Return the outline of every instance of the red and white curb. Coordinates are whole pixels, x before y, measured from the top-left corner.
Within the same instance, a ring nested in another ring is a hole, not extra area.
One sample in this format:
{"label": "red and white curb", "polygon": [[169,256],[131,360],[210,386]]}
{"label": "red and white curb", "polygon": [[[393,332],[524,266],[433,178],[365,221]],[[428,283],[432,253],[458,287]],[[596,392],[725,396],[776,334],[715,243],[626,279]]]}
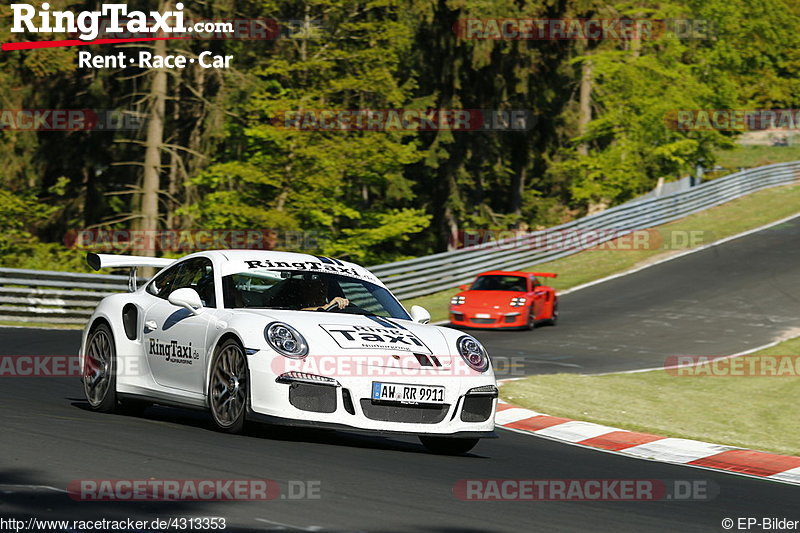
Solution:
{"label": "red and white curb", "polygon": [[551,416],[526,409],[498,400],[495,422],[499,426],[515,431],[549,438],[582,446],[639,458],[684,465],[719,470],[800,485],[800,457],[786,456],[686,439],[665,437],[630,431],[592,423]]}

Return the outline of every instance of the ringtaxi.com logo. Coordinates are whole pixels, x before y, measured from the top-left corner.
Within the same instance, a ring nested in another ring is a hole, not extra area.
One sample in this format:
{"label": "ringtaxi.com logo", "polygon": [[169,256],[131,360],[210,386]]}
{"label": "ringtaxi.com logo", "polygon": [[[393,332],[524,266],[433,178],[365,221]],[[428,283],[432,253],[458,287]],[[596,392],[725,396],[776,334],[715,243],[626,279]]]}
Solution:
{"label": "ringtaxi.com logo", "polygon": [[102,4],[100,10],[92,11],[81,11],[76,14],[70,11],[51,11],[49,2],[43,2],[39,11],[31,4],[11,4],[13,18],[12,33],[60,33],[77,34],[80,40],[91,41],[98,37],[102,29],[101,21],[106,22],[106,33],[142,33],[153,34],[178,32],[183,33],[189,31],[185,24],[183,3],[178,2],[173,10],[162,13],[157,11],[129,11],[127,4]]}
{"label": "ringtaxi.com logo", "polygon": [[[102,4],[100,10],[75,12],[70,11],[50,10],[49,2],[43,2],[39,11],[31,4],[11,4],[13,23],[10,29],[11,33],[44,33],[73,35],[79,39],[26,41],[3,43],[1,49],[5,51],[77,46],[89,43],[96,44],[116,44],[158,40],[191,38],[192,32],[202,32],[206,35],[235,34],[236,28],[232,22],[202,21],[187,25],[182,3],[178,2],[172,11],[129,11],[126,4]],[[196,54],[177,54],[155,53],[146,50],[130,53],[123,51],[104,54],[81,50],[76,54],[78,68],[93,69],[109,68],[122,69],[127,67],[181,69],[196,65],[205,69],[229,69],[234,55],[219,55],[207,50]],[[114,37],[98,39],[101,34]]]}

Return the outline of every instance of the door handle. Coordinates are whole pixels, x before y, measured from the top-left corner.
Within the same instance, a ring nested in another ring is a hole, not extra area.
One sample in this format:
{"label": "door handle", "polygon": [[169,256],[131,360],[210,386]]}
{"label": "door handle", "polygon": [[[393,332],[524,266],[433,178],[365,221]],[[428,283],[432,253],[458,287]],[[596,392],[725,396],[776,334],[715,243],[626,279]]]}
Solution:
{"label": "door handle", "polygon": [[157,329],[158,329],[157,323],[153,320],[150,320],[145,322],[144,327],[145,333],[148,333]]}

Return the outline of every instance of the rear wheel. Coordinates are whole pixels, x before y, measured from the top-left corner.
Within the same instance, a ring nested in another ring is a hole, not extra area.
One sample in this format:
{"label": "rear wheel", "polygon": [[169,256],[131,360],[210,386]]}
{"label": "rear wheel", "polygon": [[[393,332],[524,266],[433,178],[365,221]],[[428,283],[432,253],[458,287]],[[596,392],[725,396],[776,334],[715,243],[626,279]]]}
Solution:
{"label": "rear wheel", "polygon": [[459,438],[449,437],[427,436],[420,436],[419,439],[428,451],[438,454],[447,455],[460,455],[469,452],[478,443],[479,439],[475,438]]}
{"label": "rear wheel", "polygon": [[228,339],[217,348],[211,364],[208,393],[209,405],[213,421],[219,430],[230,433],[240,433],[244,427],[248,394],[248,370],[244,351],[236,340]]}
{"label": "rear wheel", "polygon": [[87,341],[83,367],[83,374],[82,378],[85,395],[91,409],[102,412],[114,412],[116,405],[116,355],[112,332],[106,324],[100,324],[91,332]]}

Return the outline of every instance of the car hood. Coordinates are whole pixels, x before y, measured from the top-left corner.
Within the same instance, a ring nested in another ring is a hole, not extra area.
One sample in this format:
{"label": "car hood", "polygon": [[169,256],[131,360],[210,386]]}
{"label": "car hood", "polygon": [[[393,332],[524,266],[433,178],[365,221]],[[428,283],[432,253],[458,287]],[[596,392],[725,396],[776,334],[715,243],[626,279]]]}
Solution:
{"label": "car hood", "polygon": [[432,365],[436,368],[435,359],[441,364],[441,368],[449,368],[452,363],[452,356],[455,352],[455,346],[449,346],[445,337],[437,326],[405,320],[332,312],[292,311],[248,309],[233,311],[237,315],[245,314],[264,318],[264,327],[271,322],[280,321],[291,325],[304,336],[309,346],[309,359],[322,356],[350,357],[374,366],[397,366],[412,367]]}
{"label": "car hood", "polygon": [[525,297],[527,293],[523,292],[505,291],[492,291],[494,290],[485,291],[477,290],[460,293],[466,300],[464,307],[475,308],[494,308],[497,306],[504,308],[509,307],[512,298],[519,297]]}

